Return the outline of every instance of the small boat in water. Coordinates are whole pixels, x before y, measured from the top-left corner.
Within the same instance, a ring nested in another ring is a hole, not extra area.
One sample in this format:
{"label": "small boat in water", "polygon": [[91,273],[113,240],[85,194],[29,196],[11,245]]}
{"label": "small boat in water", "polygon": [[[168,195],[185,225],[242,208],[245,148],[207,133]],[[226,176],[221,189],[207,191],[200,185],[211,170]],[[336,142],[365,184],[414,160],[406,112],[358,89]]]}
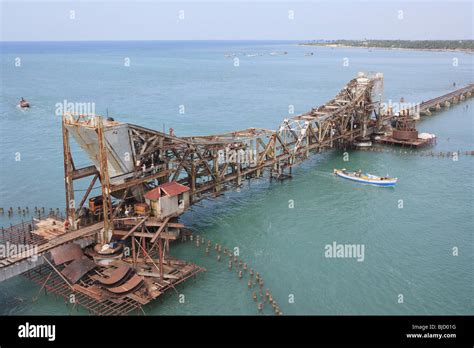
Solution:
{"label": "small boat in water", "polygon": [[388,176],[384,177],[380,177],[375,175],[369,174],[368,173],[364,174],[359,170],[358,172],[349,172],[344,169],[338,170],[340,169],[334,169],[334,174],[340,177],[354,181],[377,186],[394,187],[398,179],[389,177]]}
{"label": "small boat in water", "polygon": [[369,141],[365,141],[355,142],[354,144],[356,147],[361,148],[371,147],[372,145],[372,141],[368,140]]}
{"label": "small boat in water", "polygon": [[19,105],[22,108],[29,108],[30,106],[29,102],[27,101],[23,98],[21,98]]}

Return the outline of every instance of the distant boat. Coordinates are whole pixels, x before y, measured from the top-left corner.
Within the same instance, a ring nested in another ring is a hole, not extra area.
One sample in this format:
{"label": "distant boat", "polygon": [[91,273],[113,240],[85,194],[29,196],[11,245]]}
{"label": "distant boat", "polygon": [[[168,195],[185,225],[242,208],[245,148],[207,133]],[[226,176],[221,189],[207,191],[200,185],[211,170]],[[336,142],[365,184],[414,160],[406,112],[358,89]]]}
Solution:
{"label": "distant boat", "polygon": [[312,56],[315,54],[312,52],[308,53],[305,53],[305,56]]}
{"label": "distant boat", "polygon": [[354,181],[363,183],[377,186],[392,187],[397,183],[398,178],[391,178],[387,176],[385,177],[381,177],[367,173],[362,175],[361,171],[357,172],[349,172],[344,169],[338,170],[340,169],[334,169],[334,174],[340,177]]}
{"label": "distant boat", "polygon": [[25,100],[22,97],[21,100],[19,104],[20,107],[23,108],[29,108],[30,106],[29,102]]}
{"label": "distant boat", "polygon": [[286,55],[289,53],[286,51],[282,52],[271,52],[270,55],[275,56],[282,55]]}

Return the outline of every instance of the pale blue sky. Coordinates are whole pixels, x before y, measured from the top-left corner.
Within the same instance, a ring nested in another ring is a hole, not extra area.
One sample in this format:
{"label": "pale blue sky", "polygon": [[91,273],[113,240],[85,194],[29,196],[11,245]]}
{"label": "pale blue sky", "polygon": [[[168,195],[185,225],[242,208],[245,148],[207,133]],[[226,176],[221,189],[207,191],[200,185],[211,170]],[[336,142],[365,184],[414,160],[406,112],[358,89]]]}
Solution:
{"label": "pale blue sky", "polygon": [[[328,39],[473,39],[473,1],[441,1],[439,0],[411,2],[407,1],[321,1],[315,0],[283,2],[267,0],[227,1],[136,1],[132,0],[110,1],[85,0],[79,1],[1,0],[1,28],[0,39],[4,41],[62,41],[85,40],[293,40]],[[75,19],[70,19],[71,11],[75,11]],[[180,11],[184,11],[184,19],[179,19]],[[294,19],[290,19],[290,11],[294,11]]]}

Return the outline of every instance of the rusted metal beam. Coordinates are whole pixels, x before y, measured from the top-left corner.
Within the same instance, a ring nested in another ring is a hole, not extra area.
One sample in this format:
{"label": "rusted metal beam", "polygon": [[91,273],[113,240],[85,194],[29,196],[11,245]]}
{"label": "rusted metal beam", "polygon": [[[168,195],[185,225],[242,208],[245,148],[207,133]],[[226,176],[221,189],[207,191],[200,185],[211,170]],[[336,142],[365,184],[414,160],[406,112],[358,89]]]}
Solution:
{"label": "rusted metal beam", "polygon": [[88,176],[100,174],[99,173],[94,164],[90,166],[73,170],[72,174],[72,178],[75,180],[83,178]]}
{"label": "rusted metal beam", "polygon": [[66,119],[63,115],[62,122],[62,129],[63,147],[64,169],[65,188],[66,208],[66,217],[70,224],[72,229],[76,229],[76,212],[74,199],[73,176],[74,166],[72,160],[72,156],[70,150],[69,133],[66,127]]}
{"label": "rusted metal beam", "polygon": [[104,126],[102,117],[98,117],[97,120],[98,125],[96,129],[98,140],[99,153],[100,173],[100,178],[102,190],[103,208],[104,230],[100,237],[101,243],[104,244],[108,242],[109,235],[109,231],[113,231],[114,225],[113,227],[112,205],[110,179],[108,170],[107,147],[104,131]]}
{"label": "rusted metal beam", "polygon": [[121,240],[125,240],[127,238],[133,233],[140,227],[143,225],[148,218],[148,216],[144,218],[137,224],[131,229],[129,230],[127,234],[122,237]]}
{"label": "rusted metal beam", "polygon": [[[164,222],[152,217],[149,217],[145,223],[145,226],[150,227],[160,227]],[[130,225],[134,226],[139,220],[142,220],[140,218],[136,218],[132,217],[134,218],[123,218],[117,219],[114,221],[119,221],[126,225]],[[184,224],[175,222],[168,222],[167,225],[172,228],[184,228],[185,226]]]}
{"label": "rusted metal beam", "polygon": [[89,195],[95,183],[99,176],[98,172],[97,171],[94,177],[88,187],[80,203],[78,208],[77,208],[76,212],[79,212],[83,206]]}
{"label": "rusted metal beam", "polygon": [[170,172],[167,170],[160,172],[147,176],[140,178],[130,180],[120,184],[111,185],[110,191],[111,193],[119,191],[124,189],[133,187],[149,181],[163,177],[168,176]]}
{"label": "rusted metal beam", "polygon": [[163,222],[163,223],[159,228],[152,238],[151,241],[151,243],[154,243],[159,236],[162,231],[166,228],[168,223],[170,219],[170,217],[167,217]]}

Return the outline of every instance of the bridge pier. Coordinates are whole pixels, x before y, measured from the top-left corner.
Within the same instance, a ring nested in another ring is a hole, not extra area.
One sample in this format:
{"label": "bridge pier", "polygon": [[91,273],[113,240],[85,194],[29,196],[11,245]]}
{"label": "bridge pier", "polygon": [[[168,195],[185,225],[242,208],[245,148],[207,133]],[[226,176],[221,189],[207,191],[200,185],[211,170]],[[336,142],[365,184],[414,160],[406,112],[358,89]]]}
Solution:
{"label": "bridge pier", "polygon": [[450,103],[449,101],[445,101],[444,106],[447,108],[449,108],[451,104]]}
{"label": "bridge pier", "polygon": [[241,170],[241,166],[242,165],[238,164],[236,166],[237,179],[236,180],[237,187],[240,187],[242,185]]}
{"label": "bridge pier", "polygon": [[215,180],[216,184],[215,182],[214,192],[216,193],[220,191],[221,191],[220,178],[219,168],[218,163],[218,159],[219,155],[217,150],[214,151],[213,160],[213,165]]}
{"label": "bridge pier", "polygon": [[437,106],[435,108],[438,112],[441,108],[441,105],[439,103],[435,105]]}

